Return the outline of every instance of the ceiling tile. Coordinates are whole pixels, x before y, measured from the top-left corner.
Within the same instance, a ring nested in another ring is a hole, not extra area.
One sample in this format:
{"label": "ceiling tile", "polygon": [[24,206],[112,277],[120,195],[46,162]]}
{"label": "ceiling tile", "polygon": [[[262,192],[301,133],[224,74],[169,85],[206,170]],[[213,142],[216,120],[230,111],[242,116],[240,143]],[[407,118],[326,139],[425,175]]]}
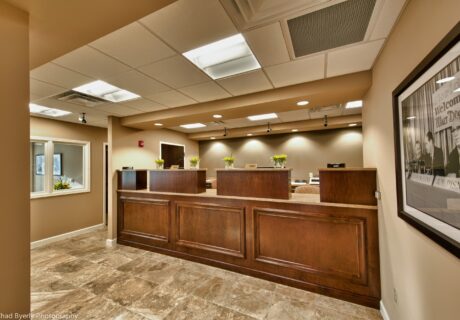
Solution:
{"label": "ceiling tile", "polygon": [[311,57],[297,60],[278,65],[272,66],[265,68],[266,73],[271,80],[275,87],[281,87],[294,84],[316,80],[324,78],[325,56],[322,54]]}
{"label": "ceiling tile", "polygon": [[135,109],[129,107],[124,105],[112,103],[108,104],[100,105],[93,108],[97,110],[102,110],[110,114],[110,115],[121,116],[127,116],[142,113],[142,111]]}
{"label": "ceiling tile", "polygon": [[365,43],[333,51],[328,53],[327,64],[327,77],[331,77],[351,73],[367,70],[371,69],[374,62],[383,44],[384,40],[377,41]]}
{"label": "ceiling tile", "polygon": [[231,20],[218,0],[180,0],[140,20],[144,24],[156,34],[181,53],[238,33]]}
{"label": "ceiling tile", "polygon": [[53,61],[57,64],[79,72],[79,73],[96,78],[106,78],[130,70],[129,67],[106,55],[88,46],[84,46],[69,53]]}
{"label": "ceiling tile", "polygon": [[406,0],[394,0],[390,1],[384,1],[383,6],[380,10],[377,20],[371,35],[370,39],[373,40],[384,38],[388,36],[403,7]]}
{"label": "ceiling tile", "polygon": [[233,95],[241,95],[271,89],[273,88],[263,72],[264,71],[259,70],[250,72],[218,80],[217,82]]}
{"label": "ceiling tile", "polygon": [[33,79],[30,79],[30,93],[34,98],[34,99],[46,97],[58,94],[59,93],[67,91],[67,89],[62,87],[56,86],[52,84],[45,82]]}
{"label": "ceiling tile", "polygon": [[160,81],[174,88],[179,88],[189,86],[195,84],[206,82],[211,79],[181,56],[177,55],[177,56],[170,58],[139,68],[139,70]]}
{"label": "ceiling tile", "polygon": [[148,64],[175,55],[175,51],[170,48],[138,22],[135,22],[129,25],[107,35],[91,43],[90,46],[94,47],[105,53],[114,57],[133,67],[137,67]]}
{"label": "ceiling tile", "polygon": [[132,70],[127,72],[119,74],[114,77],[111,77],[104,80],[115,86],[131,91],[139,95],[144,96],[166,91],[170,90],[170,88],[163,84],[135,70]]}
{"label": "ceiling tile", "polygon": [[214,82],[208,82],[200,84],[191,86],[183,88],[178,90],[185,94],[200,102],[204,102],[208,101],[221,99],[231,97],[231,95]]}
{"label": "ceiling tile", "polygon": [[137,109],[146,112],[159,111],[157,110],[167,109],[167,107],[160,104],[156,102],[143,98],[139,99],[132,100],[124,103],[122,105],[126,105],[135,109]]}
{"label": "ceiling tile", "polygon": [[79,86],[86,83],[93,81],[94,79],[85,76],[73,71],[52,63],[48,63],[32,70],[30,73],[31,78],[47,82],[64,88],[71,89]]}
{"label": "ceiling tile", "polygon": [[148,98],[163,105],[170,107],[175,107],[192,104],[196,103],[196,101],[192,99],[177,91],[172,90],[174,91],[170,91],[164,92],[149,96]]}
{"label": "ceiling tile", "polygon": [[287,62],[290,60],[285,41],[281,28],[280,23],[278,22],[259,28],[254,29],[244,34],[244,35],[257,59],[262,66],[268,66]]}

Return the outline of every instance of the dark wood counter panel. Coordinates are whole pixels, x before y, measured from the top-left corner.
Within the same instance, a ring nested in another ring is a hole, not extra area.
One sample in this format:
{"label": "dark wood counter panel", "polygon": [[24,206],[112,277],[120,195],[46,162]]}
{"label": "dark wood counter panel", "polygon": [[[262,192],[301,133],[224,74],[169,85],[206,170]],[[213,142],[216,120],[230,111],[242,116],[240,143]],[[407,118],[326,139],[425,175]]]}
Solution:
{"label": "dark wood counter panel", "polygon": [[166,169],[162,170],[149,170],[149,185],[150,191],[184,193],[190,193],[194,194],[201,193],[206,191],[206,169],[183,169],[171,170]]}
{"label": "dark wood counter panel", "polygon": [[139,190],[147,188],[147,170],[118,170],[117,173],[118,189],[133,190]]}
{"label": "dark wood counter panel", "polygon": [[254,197],[276,199],[289,199],[291,195],[291,169],[217,169],[217,194],[220,195],[247,197]]}
{"label": "dark wood counter panel", "polygon": [[276,200],[249,198],[226,197],[208,193],[193,195],[140,191],[118,191],[118,243],[137,247],[227,269],[377,308],[380,300],[380,287],[377,209],[373,206],[326,204],[312,201],[320,197],[310,197],[311,201],[302,202],[300,197],[287,200]]}

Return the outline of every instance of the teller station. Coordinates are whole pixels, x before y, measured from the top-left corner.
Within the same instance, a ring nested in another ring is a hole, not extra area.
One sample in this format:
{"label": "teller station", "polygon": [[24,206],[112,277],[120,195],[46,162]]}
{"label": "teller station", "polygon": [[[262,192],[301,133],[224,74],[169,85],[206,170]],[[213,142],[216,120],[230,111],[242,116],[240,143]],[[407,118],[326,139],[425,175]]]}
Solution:
{"label": "teller station", "polygon": [[376,170],[371,168],[329,168],[319,169],[319,193],[292,193],[291,168],[249,168],[245,169],[216,169],[216,189],[207,189],[207,169],[157,170],[118,170],[118,243],[194,261],[257,277],[376,308],[380,299],[380,286],[377,201],[375,197],[376,185]]}

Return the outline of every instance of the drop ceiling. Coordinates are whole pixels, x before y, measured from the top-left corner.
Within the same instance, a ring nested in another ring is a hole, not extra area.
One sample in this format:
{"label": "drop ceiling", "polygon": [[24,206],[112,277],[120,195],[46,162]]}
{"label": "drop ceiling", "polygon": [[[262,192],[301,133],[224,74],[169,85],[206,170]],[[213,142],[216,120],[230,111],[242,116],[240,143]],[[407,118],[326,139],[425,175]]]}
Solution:
{"label": "drop ceiling", "polygon": [[[88,124],[103,127],[107,126],[107,117],[112,115],[122,117],[166,110],[225,99],[343,75],[371,69],[404,4],[405,0],[376,0],[362,40],[345,45],[297,57],[294,52],[288,25],[289,20],[340,5],[344,0],[293,0],[286,2],[271,0],[179,0],[163,8],[101,38],[60,57],[31,71],[31,102],[73,112],[73,114],[59,119],[78,123],[78,113],[83,112],[87,113]],[[214,81],[181,55],[184,52],[232,35],[242,32],[262,68],[254,71]],[[118,103],[103,103],[92,108],[59,101],[51,97],[93,80],[102,80],[140,95],[141,99]],[[240,118],[224,120],[241,127],[245,122]],[[280,112],[280,122],[291,117]],[[312,104],[311,108],[325,107]],[[175,126],[170,129],[183,131]],[[206,131],[209,127],[198,130]]]}

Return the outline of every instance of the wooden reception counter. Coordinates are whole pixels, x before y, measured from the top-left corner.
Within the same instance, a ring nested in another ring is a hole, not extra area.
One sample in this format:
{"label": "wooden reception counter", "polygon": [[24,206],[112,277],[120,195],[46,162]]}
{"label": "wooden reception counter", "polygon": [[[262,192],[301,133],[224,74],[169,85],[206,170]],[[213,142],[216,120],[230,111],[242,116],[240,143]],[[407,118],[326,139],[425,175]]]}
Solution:
{"label": "wooden reception counter", "polygon": [[184,193],[190,193],[194,194],[201,193],[206,191],[206,169],[184,169],[170,170],[163,169],[159,170],[149,170],[149,187],[150,191]]}
{"label": "wooden reception counter", "polygon": [[217,195],[215,189],[197,194],[118,190],[118,243],[137,247],[227,269],[377,308],[380,300],[380,287],[377,206],[329,203],[320,202],[319,195],[295,194],[289,199],[268,199]]}
{"label": "wooden reception counter", "polygon": [[289,199],[291,196],[291,169],[270,169],[256,168],[254,169],[217,169],[217,194],[220,195],[230,196],[251,197],[278,199]]}

